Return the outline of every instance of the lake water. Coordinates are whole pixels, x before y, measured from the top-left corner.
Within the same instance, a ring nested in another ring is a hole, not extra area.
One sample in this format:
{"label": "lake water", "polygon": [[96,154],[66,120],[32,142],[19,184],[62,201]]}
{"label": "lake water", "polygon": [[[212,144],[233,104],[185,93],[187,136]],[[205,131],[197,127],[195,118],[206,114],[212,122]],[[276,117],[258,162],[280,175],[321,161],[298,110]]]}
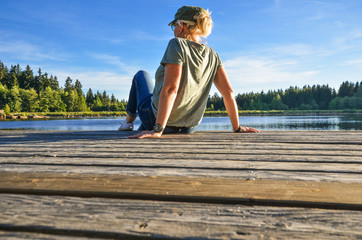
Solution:
{"label": "lake water", "polygon": [[[324,116],[244,116],[240,117],[240,124],[244,126],[249,126],[265,131],[276,130],[280,131],[295,130],[332,130],[336,131],[341,130],[362,130],[362,114],[354,114],[350,115]],[[123,117],[111,118],[88,118],[76,119],[32,120],[24,120],[0,121],[0,129],[13,129],[36,130],[65,130],[63,131],[76,130],[98,131],[103,130],[117,130],[120,120],[125,119]],[[197,130],[232,130],[231,125],[228,117],[205,117]],[[135,129],[137,129],[140,124],[137,118],[135,122]]]}

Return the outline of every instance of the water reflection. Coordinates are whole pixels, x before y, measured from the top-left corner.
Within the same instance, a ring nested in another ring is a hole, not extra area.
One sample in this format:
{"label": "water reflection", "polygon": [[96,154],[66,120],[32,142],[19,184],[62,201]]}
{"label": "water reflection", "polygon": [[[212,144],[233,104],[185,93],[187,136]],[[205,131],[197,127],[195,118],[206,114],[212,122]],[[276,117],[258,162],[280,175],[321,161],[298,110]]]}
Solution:
{"label": "water reflection", "polygon": [[[336,116],[244,116],[240,118],[240,125],[250,126],[262,130],[280,130],[284,131],[291,130],[336,130],[334,131],[343,130],[362,130],[362,115],[340,115]],[[214,117],[212,118],[204,118],[201,125],[199,126],[199,130],[231,130],[230,122],[229,118],[225,117]]]}
{"label": "water reflection", "polygon": [[339,124],[339,130],[362,130],[362,114],[353,114],[349,115],[345,115],[341,116],[341,121]]}
{"label": "water reflection", "polygon": [[[352,114],[350,115],[326,116],[244,116],[240,117],[240,124],[242,125],[254,127],[261,130],[276,130],[280,131],[297,130],[362,130],[362,114]],[[0,121],[0,129],[14,129],[45,130],[61,130],[65,131],[78,130],[92,131],[105,130],[115,130],[118,128],[120,120],[125,118],[86,118],[82,119],[32,120]],[[232,129],[229,118],[227,117],[205,117],[199,127],[198,130],[208,130],[231,131]],[[135,122],[135,128],[137,129],[141,122],[137,119]]]}

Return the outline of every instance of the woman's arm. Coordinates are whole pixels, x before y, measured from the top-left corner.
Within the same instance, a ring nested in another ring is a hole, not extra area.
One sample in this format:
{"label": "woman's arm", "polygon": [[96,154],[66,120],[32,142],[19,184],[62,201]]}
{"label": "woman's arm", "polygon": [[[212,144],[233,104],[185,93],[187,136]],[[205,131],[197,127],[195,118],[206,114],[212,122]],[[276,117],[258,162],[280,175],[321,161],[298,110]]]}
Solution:
{"label": "woman's arm", "polygon": [[[165,73],[163,86],[160,95],[158,110],[156,118],[156,124],[160,124],[164,128],[165,128],[173,107],[177,94],[180,83],[182,72],[182,66],[175,64],[169,64],[171,63],[165,65]],[[161,137],[162,133],[157,133],[153,131],[145,131],[138,134],[132,136],[129,138],[154,138]]]}
{"label": "woman's arm", "polygon": [[214,81],[214,83],[217,88],[222,95],[223,97],[224,103],[234,131],[245,132],[260,132],[259,130],[249,127],[240,127],[239,129],[239,121],[238,108],[234,97],[232,88],[227,76],[225,69],[221,66],[217,71]]}
{"label": "woman's arm", "polygon": [[217,88],[223,97],[224,103],[225,106],[230,119],[234,131],[236,131],[239,127],[239,118],[237,105],[233,95],[233,91],[224,68],[220,67],[217,71],[214,81],[214,83]]}
{"label": "woman's arm", "polygon": [[175,64],[166,64],[165,69],[165,74],[163,86],[160,95],[158,110],[156,120],[156,124],[161,124],[162,127],[165,128],[173,107],[177,94],[180,83],[182,72],[182,66]]}

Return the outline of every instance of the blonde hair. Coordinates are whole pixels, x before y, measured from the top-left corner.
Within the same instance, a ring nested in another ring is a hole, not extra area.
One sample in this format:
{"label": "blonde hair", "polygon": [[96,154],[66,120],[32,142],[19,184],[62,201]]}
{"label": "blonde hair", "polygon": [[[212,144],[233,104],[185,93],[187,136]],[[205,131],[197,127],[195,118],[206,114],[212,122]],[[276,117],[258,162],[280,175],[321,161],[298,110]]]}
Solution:
{"label": "blonde hair", "polygon": [[211,34],[212,29],[213,25],[213,22],[210,16],[211,14],[212,13],[208,10],[201,12],[193,17],[196,19],[196,26],[194,29],[190,29],[191,34],[195,33],[199,34],[204,37],[206,38],[207,36]]}
{"label": "blonde hair", "polygon": [[185,23],[189,32],[186,37],[187,39],[191,39],[192,37],[190,36],[195,35],[200,35],[200,36],[205,38],[210,35],[212,30],[213,24],[211,17],[210,18],[211,13],[209,10],[205,10],[195,15],[194,18],[197,22],[182,20],[178,20],[178,23],[181,22]]}

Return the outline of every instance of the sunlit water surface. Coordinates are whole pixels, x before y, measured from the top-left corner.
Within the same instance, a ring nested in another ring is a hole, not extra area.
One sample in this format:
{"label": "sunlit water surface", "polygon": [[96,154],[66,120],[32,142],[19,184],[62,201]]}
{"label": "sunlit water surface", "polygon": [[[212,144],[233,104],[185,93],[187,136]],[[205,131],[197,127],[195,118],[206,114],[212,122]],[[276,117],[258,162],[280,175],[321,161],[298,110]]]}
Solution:
{"label": "sunlit water surface", "polygon": [[[240,117],[240,125],[249,126],[266,131],[276,130],[280,131],[297,130],[362,130],[362,114],[355,114],[351,115],[323,116],[244,116]],[[45,131],[50,130],[65,130],[63,131],[76,130],[98,131],[103,130],[117,130],[120,121],[125,118],[120,117],[116,118],[88,118],[76,119],[32,120],[0,121],[0,129],[14,129],[37,130]],[[227,117],[204,117],[197,130],[232,130],[229,118]],[[140,122],[137,118],[135,124],[135,129],[139,128]]]}

